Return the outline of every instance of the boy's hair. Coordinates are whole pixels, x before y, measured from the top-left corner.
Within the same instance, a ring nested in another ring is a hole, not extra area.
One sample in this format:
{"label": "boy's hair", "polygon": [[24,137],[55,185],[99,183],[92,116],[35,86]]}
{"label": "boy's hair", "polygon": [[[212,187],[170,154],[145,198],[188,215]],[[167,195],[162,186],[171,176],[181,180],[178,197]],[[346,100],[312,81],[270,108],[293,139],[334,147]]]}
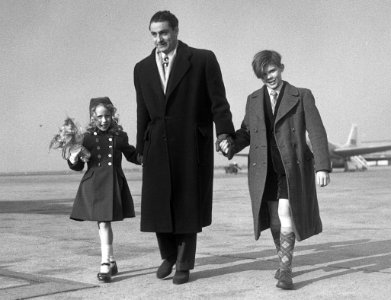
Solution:
{"label": "boy's hair", "polygon": [[97,128],[95,120],[95,114],[96,108],[100,105],[106,108],[110,113],[112,117],[112,121],[110,126],[108,130],[106,131],[109,133],[118,135],[119,130],[120,131],[124,131],[121,125],[119,125],[119,116],[118,116],[116,107],[111,103],[109,103],[101,102],[91,106],[90,108],[90,112],[91,116],[90,121],[86,129],[88,133],[92,133],[97,130]]}
{"label": "boy's hair", "polygon": [[282,67],[281,60],[281,55],[277,52],[273,50],[264,50],[255,54],[254,59],[253,57],[252,65],[254,72],[257,77],[258,78],[262,79],[265,69],[268,65],[274,65],[278,67]]}
{"label": "boy's hair", "polygon": [[154,14],[151,19],[149,25],[149,29],[152,22],[165,22],[167,21],[172,29],[174,29],[178,27],[178,20],[176,16],[169,11],[167,10],[163,10],[165,11],[159,11]]}

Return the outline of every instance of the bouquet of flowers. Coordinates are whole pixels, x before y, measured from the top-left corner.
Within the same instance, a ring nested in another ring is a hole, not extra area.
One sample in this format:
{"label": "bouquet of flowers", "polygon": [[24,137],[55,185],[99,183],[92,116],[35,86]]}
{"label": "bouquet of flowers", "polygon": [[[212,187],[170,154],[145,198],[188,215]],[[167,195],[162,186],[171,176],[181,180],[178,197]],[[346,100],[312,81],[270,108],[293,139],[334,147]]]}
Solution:
{"label": "bouquet of flowers", "polygon": [[49,146],[49,150],[52,149],[62,149],[62,157],[66,160],[68,160],[71,154],[71,153],[78,152],[79,157],[85,162],[87,162],[91,155],[89,151],[84,147],[82,146],[83,138],[83,133],[80,127],[77,126],[73,119],[67,117],[64,122],[61,128],[59,128],[59,132],[55,135],[51,141]]}

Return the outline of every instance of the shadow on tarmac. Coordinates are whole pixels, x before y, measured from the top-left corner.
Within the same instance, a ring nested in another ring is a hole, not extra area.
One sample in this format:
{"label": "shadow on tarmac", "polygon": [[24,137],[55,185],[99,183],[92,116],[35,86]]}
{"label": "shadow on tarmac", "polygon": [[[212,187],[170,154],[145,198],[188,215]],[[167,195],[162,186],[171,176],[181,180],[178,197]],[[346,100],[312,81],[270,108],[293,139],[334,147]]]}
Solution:
{"label": "shadow on tarmac", "polygon": [[[0,201],[0,213],[6,214],[8,213],[31,214],[57,215],[70,215],[72,210],[74,199],[55,199],[50,200],[45,200],[23,201]],[[140,213],[137,210],[136,213]]]}
{"label": "shadow on tarmac", "polygon": [[138,269],[133,269],[129,271],[123,271],[125,272],[119,271],[119,273],[114,277],[112,277],[112,282],[118,282],[132,278],[146,275],[151,274],[155,274],[156,272],[157,267],[152,267],[148,268]]}
{"label": "shadow on tarmac", "polygon": [[[391,266],[391,240],[377,241],[371,241],[368,239],[361,239],[342,242],[335,242],[302,246],[296,246],[293,267],[294,278],[307,273],[311,273],[319,270],[330,274],[298,282],[295,283],[295,289],[299,289],[316,282],[331,278],[359,272],[369,273],[383,271],[389,274]],[[223,264],[236,263],[235,265],[192,273],[192,280],[212,277],[252,270],[268,270],[275,271],[278,267],[277,256],[274,261],[269,257],[275,255],[275,251],[271,250],[266,250],[259,252],[247,252],[221,256],[214,256],[199,258],[196,260],[197,266],[216,264],[216,265]],[[244,259],[260,259],[257,261],[253,261],[236,264]],[[295,271],[295,269],[305,269],[300,271]],[[300,253],[305,251],[305,255]]]}
{"label": "shadow on tarmac", "polygon": [[0,213],[20,213],[35,214],[58,215],[70,215],[74,199],[58,199],[54,200],[45,200],[23,201],[0,201]]}

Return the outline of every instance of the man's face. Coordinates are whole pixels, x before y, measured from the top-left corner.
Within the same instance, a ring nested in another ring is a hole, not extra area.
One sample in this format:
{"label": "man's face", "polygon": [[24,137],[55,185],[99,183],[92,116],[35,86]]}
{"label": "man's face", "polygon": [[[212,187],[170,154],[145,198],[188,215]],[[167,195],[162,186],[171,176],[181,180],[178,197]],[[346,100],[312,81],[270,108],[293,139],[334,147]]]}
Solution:
{"label": "man's face", "polygon": [[178,28],[172,29],[167,21],[162,22],[152,22],[150,25],[150,30],[153,40],[158,52],[163,52],[167,54],[174,50],[177,44]]}
{"label": "man's face", "polygon": [[277,67],[277,66],[273,64],[268,64],[265,68],[261,78],[263,82],[267,87],[271,89],[275,89],[279,87],[282,83],[282,76],[281,76],[284,69],[284,65],[281,65],[281,67]]}

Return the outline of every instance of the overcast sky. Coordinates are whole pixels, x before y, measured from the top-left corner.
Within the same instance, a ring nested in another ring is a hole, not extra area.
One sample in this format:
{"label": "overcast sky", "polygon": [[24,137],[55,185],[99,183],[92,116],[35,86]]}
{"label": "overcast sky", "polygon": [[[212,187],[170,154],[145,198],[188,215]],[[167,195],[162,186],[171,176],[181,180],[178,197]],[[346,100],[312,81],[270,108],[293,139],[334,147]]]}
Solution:
{"label": "overcast sky", "polygon": [[[47,152],[49,142],[67,116],[73,117],[82,125],[87,125],[89,98],[108,95],[118,108],[121,123],[130,136],[130,143],[135,144],[136,128],[136,104],[133,77],[133,66],[152,51],[153,45],[148,29],[150,18],[157,10],[169,9],[179,18],[179,39],[194,47],[210,49],[215,52],[221,67],[229,101],[231,105],[235,126],[239,127],[243,117],[247,95],[261,87],[261,82],[252,74],[251,61],[256,52],[263,49],[273,49],[282,53],[285,69],[282,78],[297,86],[310,88],[314,95],[330,140],[341,144],[345,142],[352,123],[358,124],[360,141],[391,139],[391,58],[391,3],[386,0],[291,0],[268,1],[260,0],[216,0],[140,1],[132,0],[1,0],[0,5],[0,84],[2,112],[0,143],[3,154],[0,172],[67,170],[67,165],[58,151]],[[216,165],[226,164],[221,156],[216,156]],[[125,161],[124,168],[133,167]]]}

